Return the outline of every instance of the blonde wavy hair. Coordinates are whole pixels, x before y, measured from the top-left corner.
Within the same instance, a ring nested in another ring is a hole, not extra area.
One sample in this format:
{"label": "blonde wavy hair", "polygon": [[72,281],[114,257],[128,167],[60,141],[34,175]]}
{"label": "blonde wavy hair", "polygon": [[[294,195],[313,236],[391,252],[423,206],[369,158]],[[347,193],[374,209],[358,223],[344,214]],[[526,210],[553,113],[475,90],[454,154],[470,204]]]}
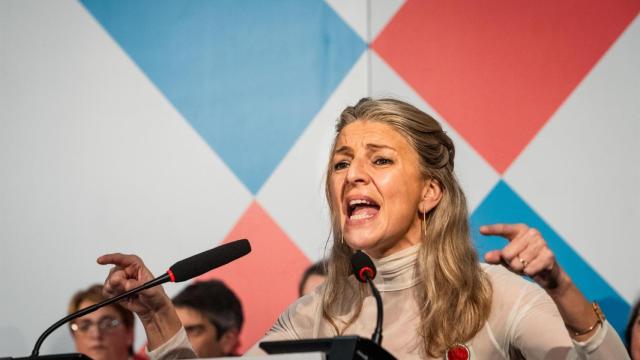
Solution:
{"label": "blonde wavy hair", "polygon": [[[342,113],[336,125],[336,135],[331,152],[332,156],[338,136],[344,127],[353,122],[364,120],[387,124],[403,135],[419,156],[421,171],[425,178],[437,182],[442,190],[442,197],[438,205],[426,214],[420,214],[423,219],[423,237],[418,255],[418,272],[421,278],[416,293],[420,311],[420,323],[417,331],[422,340],[422,352],[433,357],[441,357],[450,345],[467,342],[482,328],[490,312],[492,291],[490,283],[480,266],[475,250],[470,239],[466,199],[453,171],[455,150],[452,141],[433,118],[410,104],[394,99],[377,99],[363,98],[354,106],[347,107]],[[338,334],[342,334],[359,316],[367,290],[363,284],[358,285],[352,299],[344,299],[345,295],[354,291],[344,291],[354,286],[348,280],[352,250],[342,240],[341,227],[337,205],[331,203],[331,189],[329,179],[333,170],[330,160],[327,170],[326,190],[332,221],[333,244],[328,265],[328,278],[323,297],[323,316]],[[338,324],[338,315],[344,312],[344,304],[356,303],[356,310],[348,321]]]}

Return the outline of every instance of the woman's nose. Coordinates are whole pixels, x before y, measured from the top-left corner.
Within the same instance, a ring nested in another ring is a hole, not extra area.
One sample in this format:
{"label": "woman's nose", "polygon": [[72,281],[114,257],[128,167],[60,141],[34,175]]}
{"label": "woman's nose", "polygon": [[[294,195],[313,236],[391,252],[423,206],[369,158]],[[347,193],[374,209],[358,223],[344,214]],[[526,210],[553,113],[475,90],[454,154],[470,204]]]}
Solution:
{"label": "woman's nose", "polygon": [[369,177],[366,166],[365,161],[353,160],[352,161],[348,169],[346,178],[349,183],[357,184],[358,183],[368,183]]}
{"label": "woman's nose", "polygon": [[87,331],[87,333],[88,337],[95,338],[99,338],[103,336],[103,330],[101,330],[97,324],[92,324]]}

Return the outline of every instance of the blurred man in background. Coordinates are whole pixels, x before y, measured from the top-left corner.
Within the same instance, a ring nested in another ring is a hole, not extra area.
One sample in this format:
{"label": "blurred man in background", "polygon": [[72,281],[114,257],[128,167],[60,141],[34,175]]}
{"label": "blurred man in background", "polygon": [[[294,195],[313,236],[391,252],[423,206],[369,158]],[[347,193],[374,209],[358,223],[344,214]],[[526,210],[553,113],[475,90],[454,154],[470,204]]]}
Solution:
{"label": "blurred man in background", "polygon": [[325,260],[322,260],[311,265],[307,268],[303,274],[298,287],[299,296],[303,296],[309,293],[324,282],[327,276],[327,265]]}
{"label": "blurred man in background", "polygon": [[240,301],[233,291],[222,282],[217,280],[212,280],[201,282],[197,282],[187,287],[174,297],[173,301],[178,315],[187,333],[190,342],[199,358],[230,356],[235,356],[239,343],[239,335],[244,321],[242,307]]}

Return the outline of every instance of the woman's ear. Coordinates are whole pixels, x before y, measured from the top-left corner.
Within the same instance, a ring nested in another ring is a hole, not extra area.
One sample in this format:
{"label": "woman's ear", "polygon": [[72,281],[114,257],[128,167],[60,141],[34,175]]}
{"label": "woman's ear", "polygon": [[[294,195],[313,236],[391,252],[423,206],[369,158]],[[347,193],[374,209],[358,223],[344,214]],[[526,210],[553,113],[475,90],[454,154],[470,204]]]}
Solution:
{"label": "woman's ear", "polygon": [[438,180],[432,179],[425,180],[425,184],[423,188],[421,200],[419,204],[419,210],[423,213],[427,213],[433,209],[440,201],[442,197],[442,189]]}

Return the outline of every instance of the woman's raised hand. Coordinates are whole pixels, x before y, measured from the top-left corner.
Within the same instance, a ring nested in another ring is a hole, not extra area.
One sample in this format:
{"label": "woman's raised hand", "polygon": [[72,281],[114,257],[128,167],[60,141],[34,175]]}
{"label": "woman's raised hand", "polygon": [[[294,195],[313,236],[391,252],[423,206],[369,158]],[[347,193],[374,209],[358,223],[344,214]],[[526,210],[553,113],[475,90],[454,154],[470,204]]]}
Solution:
{"label": "woman's raised hand", "polygon": [[[104,283],[104,291],[107,296],[112,297],[128,291],[153,279],[153,275],[138,256],[118,253],[114,253],[101,256],[96,261],[100,264],[105,265],[109,264],[114,265],[110,270],[108,275]],[[121,304],[137,314],[143,322],[147,319],[151,318],[157,312],[171,303],[161,286],[157,286],[144,290],[121,301]]]}
{"label": "woman's raised hand", "polygon": [[[137,314],[141,321],[147,336],[147,349],[153,350],[170,339],[182,326],[171,301],[166,294],[161,286],[151,287],[121,301],[121,304]],[[104,293],[109,296],[115,296],[141,285],[153,279],[153,275],[138,256],[115,253],[101,256],[97,259],[98,263],[104,265],[109,264],[113,265],[104,284]]]}
{"label": "woman's raised hand", "polygon": [[485,262],[493,264],[501,264],[512,271],[520,274],[524,274],[530,277],[546,290],[552,290],[556,288],[562,272],[553,253],[548,247],[546,242],[542,237],[538,230],[531,228],[524,224],[494,224],[480,227],[480,232],[484,235],[494,235],[503,237],[509,241],[509,244],[500,250],[494,250],[485,254]]}
{"label": "woman's raised hand", "polygon": [[565,324],[572,329],[568,334],[577,341],[585,341],[593,336],[596,332],[597,326],[602,320],[594,310],[595,309],[573,282],[567,273],[559,266],[554,255],[541,235],[538,230],[523,224],[495,224],[480,227],[480,232],[485,235],[496,235],[506,238],[510,243],[502,249],[491,251],[484,255],[487,263],[500,264],[517,273],[528,275],[548,293],[556,305]]}

